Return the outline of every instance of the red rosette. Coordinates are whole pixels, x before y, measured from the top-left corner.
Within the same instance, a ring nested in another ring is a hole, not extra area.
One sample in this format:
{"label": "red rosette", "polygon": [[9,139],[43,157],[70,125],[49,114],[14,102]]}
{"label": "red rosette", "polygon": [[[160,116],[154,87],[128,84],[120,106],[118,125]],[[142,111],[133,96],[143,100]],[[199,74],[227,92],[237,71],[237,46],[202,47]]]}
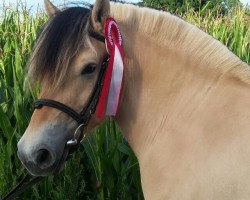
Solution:
{"label": "red rosette", "polygon": [[114,47],[114,44],[119,44],[120,47],[122,44],[122,38],[120,30],[116,22],[113,18],[112,19],[111,17],[107,19],[105,23],[105,36],[107,48],[108,52],[111,53]]}
{"label": "red rosette", "polygon": [[[106,73],[104,80],[103,86],[100,97],[98,105],[97,117],[100,119],[103,117],[107,104],[107,100],[108,100],[110,86],[113,72],[115,55],[115,47],[116,45],[119,50],[119,52],[121,55],[123,61],[123,57],[122,42],[122,38],[121,33],[116,22],[113,18],[112,19],[111,17],[106,20],[105,25],[105,41],[107,50],[110,55],[110,57]],[[118,99],[117,105],[114,106],[118,107],[120,95],[115,97]],[[121,80],[122,82],[122,78],[121,76]],[[116,111],[114,114],[115,115]]]}

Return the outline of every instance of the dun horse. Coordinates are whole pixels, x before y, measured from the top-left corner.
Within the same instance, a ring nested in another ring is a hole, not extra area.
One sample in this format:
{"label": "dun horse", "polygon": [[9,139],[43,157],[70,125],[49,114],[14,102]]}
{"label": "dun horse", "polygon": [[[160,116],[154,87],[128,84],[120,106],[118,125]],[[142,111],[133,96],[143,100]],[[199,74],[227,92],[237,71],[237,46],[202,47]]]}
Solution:
{"label": "dun horse", "polygon": [[[218,41],[192,25],[171,14],[146,8],[141,8],[131,5],[115,3],[110,4],[109,0],[97,0],[91,12],[88,8],[69,8],[62,11],[55,7],[49,0],[45,0],[48,13],[50,18],[39,38],[30,61],[29,74],[33,82],[40,81],[42,86],[40,97],[60,102],[79,112],[85,107],[96,83],[103,61],[107,55],[106,46],[100,38],[103,34],[105,20],[110,16],[115,19],[122,32],[125,63],[124,80],[119,110],[115,119],[139,160],[142,185],[145,199],[154,200],[179,199],[183,200],[204,199],[218,199],[222,200],[237,199],[249,199],[250,195],[250,68]],[[74,132],[78,125],[74,119],[66,113],[50,106],[40,106],[33,114],[28,127],[18,144],[18,156],[30,173],[36,176],[46,176],[62,169],[67,153],[66,143],[73,137]],[[93,115],[84,133],[97,125],[101,122]]]}

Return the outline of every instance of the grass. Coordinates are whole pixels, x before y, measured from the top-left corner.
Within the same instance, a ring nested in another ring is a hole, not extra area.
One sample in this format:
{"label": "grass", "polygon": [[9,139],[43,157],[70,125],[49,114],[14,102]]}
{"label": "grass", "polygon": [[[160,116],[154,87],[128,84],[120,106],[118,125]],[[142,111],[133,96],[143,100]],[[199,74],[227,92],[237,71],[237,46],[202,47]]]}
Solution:
{"label": "grass", "polygon": [[246,10],[242,9],[242,7],[237,7],[226,16],[216,15],[214,17],[214,11],[208,10],[202,10],[199,12],[195,12],[191,9],[187,12],[182,15],[188,21],[195,24],[206,32],[207,32],[211,35],[219,40],[244,61],[248,63],[250,62],[250,22],[248,21],[250,16],[246,14]]}
{"label": "grass", "polygon": [[[140,182],[139,165],[132,151],[124,139],[115,123],[111,120],[93,131],[93,132],[82,144],[80,148],[66,164],[64,171],[53,177],[49,177],[36,187],[22,195],[19,199],[35,199],[39,200],[50,199],[98,199],[102,200],[106,199],[113,200],[117,199],[132,200],[139,200],[143,199]],[[46,16],[42,14],[38,14],[33,18],[25,7],[21,11],[13,8],[3,8],[3,14],[0,19],[0,132],[0,196],[6,194],[11,188],[17,184],[19,175],[23,174],[23,168],[16,155],[16,144],[27,127],[32,111],[32,104],[36,98],[36,93],[30,90],[29,86],[25,78],[25,67],[40,29],[43,24],[46,20]],[[241,8],[237,8],[227,16],[215,15],[213,11],[202,9],[198,12],[194,12],[191,8],[181,16],[185,19],[195,24],[221,41],[226,45],[245,62],[250,63],[250,32],[249,23],[245,18],[245,11]]]}

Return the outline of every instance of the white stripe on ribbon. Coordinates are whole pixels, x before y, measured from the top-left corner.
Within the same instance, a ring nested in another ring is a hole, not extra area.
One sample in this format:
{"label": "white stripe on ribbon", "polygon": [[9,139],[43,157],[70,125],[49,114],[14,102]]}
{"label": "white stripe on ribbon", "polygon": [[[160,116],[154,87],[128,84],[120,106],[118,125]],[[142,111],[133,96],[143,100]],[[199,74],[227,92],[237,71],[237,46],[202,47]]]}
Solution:
{"label": "white stripe on ribbon", "polygon": [[106,111],[106,115],[115,116],[118,108],[119,101],[121,88],[122,84],[123,76],[123,68],[124,68],[122,56],[120,52],[118,47],[115,45],[114,55],[114,59],[112,75],[110,85],[109,91],[107,104]]}

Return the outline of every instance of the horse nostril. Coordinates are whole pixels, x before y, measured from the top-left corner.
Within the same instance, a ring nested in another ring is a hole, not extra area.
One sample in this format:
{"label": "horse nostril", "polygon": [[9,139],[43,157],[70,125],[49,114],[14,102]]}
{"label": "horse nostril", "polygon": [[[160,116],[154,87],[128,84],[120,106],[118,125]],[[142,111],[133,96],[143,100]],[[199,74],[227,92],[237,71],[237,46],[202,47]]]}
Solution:
{"label": "horse nostril", "polygon": [[42,149],[38,150],[35,160],[35,161],[39,168],[44,169],[46,169],[50,167],[54,164],[55,160],[54,156],[53,156],[52,152],[46,149]]}

